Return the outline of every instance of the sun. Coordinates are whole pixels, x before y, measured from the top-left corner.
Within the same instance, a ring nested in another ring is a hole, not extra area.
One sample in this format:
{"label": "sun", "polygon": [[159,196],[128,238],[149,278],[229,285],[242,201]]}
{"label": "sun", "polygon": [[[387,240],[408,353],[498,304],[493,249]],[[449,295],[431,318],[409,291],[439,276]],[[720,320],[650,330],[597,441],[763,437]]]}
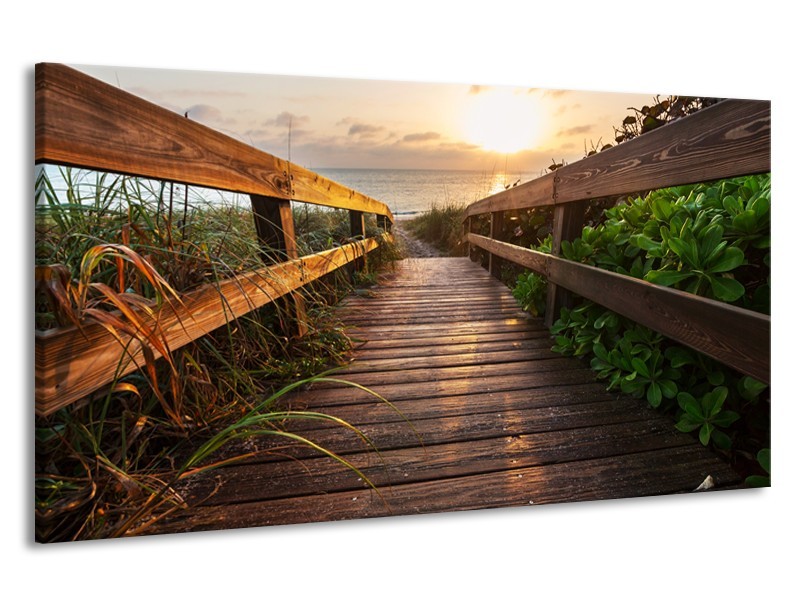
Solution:
{"label": "sun", "polygon": [[535,146],[541,133],[541,122],[538,102],[533,95],[511,89],[500,89],[494,88],[470,95],[464,115],[463,130],[467,140],[489,151],[507,154],[512,154]]}

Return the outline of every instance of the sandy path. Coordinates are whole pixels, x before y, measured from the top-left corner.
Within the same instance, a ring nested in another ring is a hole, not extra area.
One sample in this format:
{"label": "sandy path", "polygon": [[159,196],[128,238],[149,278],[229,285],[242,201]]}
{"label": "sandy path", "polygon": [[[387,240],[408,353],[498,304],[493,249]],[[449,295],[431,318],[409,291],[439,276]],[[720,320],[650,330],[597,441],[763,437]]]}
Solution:
{"label": "sandy path", "polygon": [[404,221],[400,220],[396,220],[393,225],[392,231],[398,244],[407,258],[417,258],[438,257],[445,256],[445,254],[433,246],[423,241],[418,239],[406,229],[404,227]]}

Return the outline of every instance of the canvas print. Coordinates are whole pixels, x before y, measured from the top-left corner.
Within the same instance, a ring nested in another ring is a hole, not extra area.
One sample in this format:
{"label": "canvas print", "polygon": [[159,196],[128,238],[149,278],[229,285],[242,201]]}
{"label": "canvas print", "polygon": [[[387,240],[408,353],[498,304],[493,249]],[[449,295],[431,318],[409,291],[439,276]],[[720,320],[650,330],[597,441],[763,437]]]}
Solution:
{"label": "canvas print", "polygon": [[659,495],[702,494],[770,485],[770,101],[672,95],[663,90],[624,93],[496,86],[337,79],[44,63],[35,66],[35,537],[46,543],[447,512]]}

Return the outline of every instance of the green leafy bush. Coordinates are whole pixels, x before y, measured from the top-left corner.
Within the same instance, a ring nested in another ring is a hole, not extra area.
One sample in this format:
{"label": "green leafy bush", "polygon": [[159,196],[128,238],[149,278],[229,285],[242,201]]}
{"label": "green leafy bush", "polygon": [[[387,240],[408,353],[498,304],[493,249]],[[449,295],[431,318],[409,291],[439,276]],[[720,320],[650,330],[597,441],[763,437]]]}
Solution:
{"label": "green leafy bush", "polygon": [[512,291],[515,298],[520,306],[526,311],[536,316],[544,314],[547,283],[545,279],[535,273],[530,272],[519,275],[516,285]]}
{"label": "green leafy bush", "polygon": [[[631,198],[604,211],[604,219],[596,225],[584,227],[579,238],[561,243],[564,258],[768,314],[770,302],[770,174],[653,191],[644,197]],[[767,385],[744,376],[711,359],[678,344],[597,304],[585,301],[570,309],[563,309],[551,330],[555,340],[554,350],[569,356],[586,357],[600,378],[608,382],[608,388],[646,399],[651,406],[674,413],[678,429],[696,433],[703,444],[751,457],[769,444],[769,405]],[[544,299],[546,286],[530,279],[539,276],[525,274],[519,278],[513,293],[523,307],[536,305]]]}

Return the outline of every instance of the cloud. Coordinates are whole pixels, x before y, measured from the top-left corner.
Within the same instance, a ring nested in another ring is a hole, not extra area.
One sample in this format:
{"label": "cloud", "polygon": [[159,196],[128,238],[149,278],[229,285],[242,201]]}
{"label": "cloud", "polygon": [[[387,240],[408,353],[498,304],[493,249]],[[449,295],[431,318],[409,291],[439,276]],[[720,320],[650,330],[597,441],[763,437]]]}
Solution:
{"label": "cloud", "polygon": [[560,130],[556,135],[556,137],[562,137],[581,134],[585,133],[589,133],[595,126],[588,124],[586,124]]}
{"label": "cloud", "polygon": [[351,125],[348,131],[348,136],[354,136],[356,135],[366,137],[374,136],[385,129],[385,127],[381,126],[360,123],[356,123]]}
{"label": "cloud", "polygon": [[555,111],[554,116],[559,116],[563,114],[569,110],[579,109],[582,105],[580,103],[576,103],[571,105],[564,104],[559,106],[559,108]]}
{"label": "cloud", "polygon": [[469,151],[476,150],[481,148],[479,145],[467,143],[468,142],[443,142],[439,144],[439,148],[450,150],[456,150]]}
{"label": "cloud", "polygon": [[287,128],[291,125],[292,127],[310,122],[310,117],[306,116],[299,116],[287,111],[283,111],[274,118],[264,122],[264,126],[275,126],[283,128]]}
{"label": "cloud", "polygon": [[527,89],[527,94],[540,93],[542,97],[548,97],[555,98],[563,96],[567,94],[571,93],[571,90],[559,90],[540,88],[532,87]]}
{"label": "cloud", "polygon": [[441,134],[431,131],[423,133],[415,133],[406,135],[402,139],[403,142],[422,142],[440,139],[441,138]]}
{"label": "cloud", "polygon": [[215,121],[216,122],[223,122],[225,119],[221,111],[215,107],[207,104],[196,104],[186,109],[188,117],[193,120],[203,122]]}

